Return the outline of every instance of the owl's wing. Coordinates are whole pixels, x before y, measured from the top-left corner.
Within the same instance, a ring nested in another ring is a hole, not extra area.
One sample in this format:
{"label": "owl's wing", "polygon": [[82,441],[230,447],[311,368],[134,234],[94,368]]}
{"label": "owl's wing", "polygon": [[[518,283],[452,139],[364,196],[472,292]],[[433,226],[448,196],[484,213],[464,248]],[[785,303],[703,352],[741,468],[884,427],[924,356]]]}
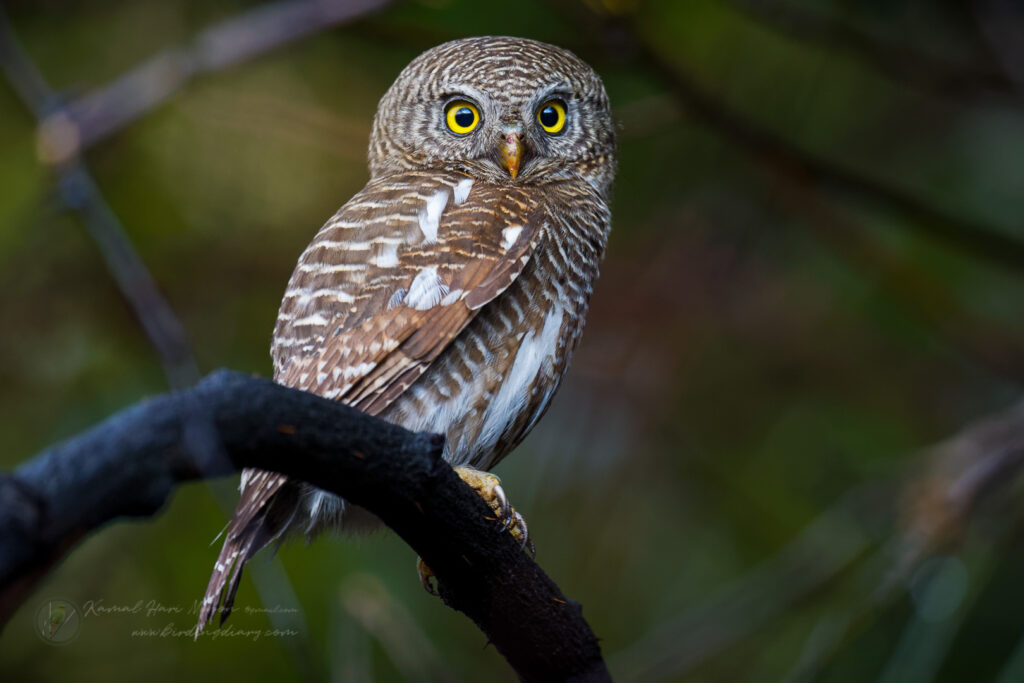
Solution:
{"label": "owl's wing", "polygon": [[350,404],[372,414],[380,413],[411,384],[484,306],[507,288],[525,267],[542,232],[543,212],[525,191],[482,184],[460,176],[440,177],[433,175],[407,175],[375,181],[350,201],[318,234],[301,258],[282,303],[274,340],[275,376],[278,382]]}
{"label": "owl's wing", "polygon": [[[272,347],[277,382],[350,404],[370,414],[380,413],[414,382],[485,305],[506,290],[526,266],[542,236],[546,213],[526,191],[480,183],[459,175],[407,174],[372,181],[322,228],[300,258],[282,302]],[[296,507],[278,499],[287,478],[276,473],[248,470],[243,473],[243,490],[201,608],[200,627],[209,621],[231,573],[228,591],[221,612],[221,624],[230,612],[244,562],[286,528],[291,518],[267,520],[274,513],[293,515]]]}
{"label": "owl's wing", "polygon": [[[281,306],[273,349],[278,382],[347,403],[373,415],[381,412],[413,384],[484,306],[507,289],[524,269],[542,235],[547,214],[531,192],[481,183],[464,176],[424,173],[377,180],[358,194],[319,232],[300,259]],[[262,499],[274,494],[269,486]]]}

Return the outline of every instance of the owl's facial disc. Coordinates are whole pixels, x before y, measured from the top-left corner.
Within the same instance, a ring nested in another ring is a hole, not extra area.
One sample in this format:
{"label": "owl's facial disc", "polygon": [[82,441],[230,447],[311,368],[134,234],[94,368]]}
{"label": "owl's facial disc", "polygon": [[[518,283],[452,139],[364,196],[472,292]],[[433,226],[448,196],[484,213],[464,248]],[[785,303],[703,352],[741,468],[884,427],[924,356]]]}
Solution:
{"label": "owl's facial disc", "polygon": [[505,125],[501,131],[501,137],[497,148],[498,156],[502,164],[508,171],[513,180],[517,177],[524,150],[522,127]]}
{"label": "owl's facial disc", "polygon": [[376,176],[407,170],[453,171],[495,184],[537,185],[554,181],[581,179],[606,196],[615,171],[615,129],[606,92],[597,74],[572,53],[554,46],[525,39],[493,36],[455,40],[427,51],[407,65],[380,102],[371,137],[369,158],[371,175]]}

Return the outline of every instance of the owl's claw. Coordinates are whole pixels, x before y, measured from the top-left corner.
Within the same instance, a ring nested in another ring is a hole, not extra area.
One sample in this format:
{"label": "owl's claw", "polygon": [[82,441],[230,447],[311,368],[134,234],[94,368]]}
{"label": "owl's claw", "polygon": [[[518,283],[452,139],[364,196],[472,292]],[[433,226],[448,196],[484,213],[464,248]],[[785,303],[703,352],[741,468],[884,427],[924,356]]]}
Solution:
{"label": "owl's claw", "polygon": [[[532,558],[536,555],[535,547],[529,536],[527,525],[523,516],[512,507],[504,490],[500,484],[500,479],[495,475],[466,466],[454,467],[459,477],[473,488],[495,514],[494,520],[500,522],[501,531],[507,531],[519,542],[522,549],[529,552]],[[432,570],[418,557],[417,569],[420,580],[426,591],[433,595],[438,595],[432,580],[435,576]]]}
{"label": "owl's claw", "polygon": [[417,559],[417,572],[421,583],[426,591],[433,596],[437,596],[438,593],[433,584],[432,580],[435,576],[433,572],[429,567],[419,556]]}
{"label": "owl's claw", "polygon": [[[488,504],[498,512],[499,518],[503,523],[503,530],[508,530],[512,520],[512,508],[503,489],[500,485],[500,480],[494,475],[486,475],[489,477],[493,477],[494,481],[489,490],[489,494],[493,496],[493,500],[488,500],[487,493],[487,489],[483,489],[478,487],[472,482],[483,473],[476,470],[471,470],[472,474],[464,476],[460,470],[469,468],[455,468],[460,477],[474,488]],[[497,502],[497,509],[493,504]]]}
{"label": "owl's claw", "polygon": [[511,505],[499,479],[496,475],[466,466],[454,467],[456,473],[468,484],[473,488],[495,513],[495,519],[501,523],[501,529],[510,533],[519,541],[524,549],[528,548],[534,554],[534,547],[530,541],[527,526],[523,517]]}
{"label": "owl's claw", "polygon": [[[512,529],[517,529],[521,531],[521,538],[519,538],[521,545],[521,549],[529,551],[532,559],[536,557],[536,548],[529,536],[528,529],[524,519],[521,514],[513,510],[514,522],[513,520]],[[511,531],[515,537],[516,531]]]}

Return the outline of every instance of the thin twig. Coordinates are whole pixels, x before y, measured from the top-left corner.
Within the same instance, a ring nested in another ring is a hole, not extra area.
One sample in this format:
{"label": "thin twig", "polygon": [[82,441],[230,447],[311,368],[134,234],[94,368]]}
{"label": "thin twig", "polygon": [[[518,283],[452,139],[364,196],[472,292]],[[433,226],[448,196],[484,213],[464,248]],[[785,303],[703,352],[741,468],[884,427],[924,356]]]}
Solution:
{"label": "thin twig", "polygon": [[675,680],[685,676],[699,666],[772,621],[835,580],[864,557],[875,543],[863,522],[865,501],[874,498],[874,491],[860,490],[846,495],[809,525],[801,534],[778,553],[719,594],[665,622],[622,651],[609,656],[612,668],[627,680],[648,681]]}
{"label": "thin twig", "polygon": [[171,388],[184,388],[194,383],[200,375],[183,327],[156,284],[116,215],[105,200],[83,161],[74,153],[75,133],[62,112],[58,95],[47,83],[14,35],[4,11],[0,7],[0,65],[27,107],[33,112],[50,139],[39,142],[54,156],[58,196],[67,208],[79,214],[125,299],[159,355]]}
{"label": "thin twig", "polygon": [[81,216],[89,233],[102,255],[122,294],[128,301],[137,318],[161,359],[170,387],[179,389],[191,386],[200,376],[197,364],[190,347],[184,327],[165,298],[129,239],[120,221],[103,197],[94,180],[82,161],[74,161],[61,170],[57,178],[58,192],[64,204]]}
{"label": "thin twig", "polygon": [[855,268],[864,272],[899,303],[907,313],[977,363],[996,374],[1024,384],[1023,339],[1010,329],[999,325],[968,307],[944,282],[878,245],[858,222],[834,207],[812,188],[787,176],[780,176],[770,189],[771,201],[796,218],[824,245]]}
{"label": "thin twig", "polygon": [[200,375],[182,325],[159,290],[118,219],[102,195],[80,154],[91,144],[123,128],[163,102],[196,76],[228,68],[331,26],[352,21],[388,4],[388,0],[284,0],[255,8],[203,30],[188,46],[166,49],[103,88],[70,103],[62,103],[15,37],[5,13],[0,7],[0,64],[19,96],[39,121],[39,149],[43,160],[55,166],[59,196],[66,206],[80,214],[120,289],[160,357],[171,388],[182,388],[193,384]]}
{"label": "thin twig", "polygon": [[909,220],[903,224],[927,236],[940,239],[970,254],[1020,273],[1024,273],[1024,243],[985,224],[950,214],[915,196],[877,179],[869,177],[800,148],[732,110],[705,91],[678,65],[670,62],[635,35],[632,40],[643,65],[662,79],[688,111],[760,162],[801,182],[815,181],[857,194],[906,216]]}
{"label": "thin twig", "polygon": [[65,111],[77,129],[79,144],[83,149],[120,130],[162,104],[195,78],[232,67],[321,31],[359,19],[389,4],[391,0],[282,0],[253,8],[203,30],[187,44],[166,49],[143,62],[108,84],[68,104]]}
{"label": "thin twig", "polygon": [[1021,44],[1021,33],[1024,28],[1024,10],[1017,0],[977,0],[971,4],[973,23],[980,42],[993,61],[1001,70],[1005,78],[1013,85],[1020,96],[1024,98],[1024,48]]}
{"label": "thin twig", "polygon": [[882,76],[922,90],[958,100],[964,97],[982,97],[996,95],[1003,97],[1016,97],[1017,93],[1011,81],[999,69],[970,64],[960,64],[921,52],[909,47],[903,42],[893,42],[851,25],[789,2],[757,0],[731,0],[731,5],[738,11],[773,30],[828,50],[844,51],[868,65]]}
{"label": "thin twig", "polygon": [[556,6],[575,23],[589,25],[592,33],[601,36],[608,54],[620,61],[624,56],[661,80],[681,106],[728,142],[737,146],[757,162],[802,183],[812,181],[856,194],[909,218],[901,224],[924,235],[942,240],[984,261],[1000,265],[1018,273],[1024,273],[1024,242],[983,223],[954,215],[884,181],[876,179],[803,149],[728,106],[702,87],[680,64],[670,60],[652,47],[627,20],[599,14],[560,1]]}

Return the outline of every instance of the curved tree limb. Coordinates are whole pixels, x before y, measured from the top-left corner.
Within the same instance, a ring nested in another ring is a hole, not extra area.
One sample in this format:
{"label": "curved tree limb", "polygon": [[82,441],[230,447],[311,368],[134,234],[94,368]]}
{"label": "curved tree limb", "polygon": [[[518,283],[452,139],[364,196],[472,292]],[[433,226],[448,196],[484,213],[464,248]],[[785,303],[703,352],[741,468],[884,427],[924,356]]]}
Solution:
{"label": "curved tree limb", "polygon": [[472,619],[524,680],[610,680],[598,644],[580,610],[491,517],[491,511],[441,457],[443,442],[439,436],[413,433],[340,404],[266,380],[220,370],[188,390],[167,394],[125,409],[94,428],[33,458],[0,482],[0,622],[5,621],[39,578],[81,538],[108,521],[125,516],[153,516],[180,483],[202,478],[227,475],[246,466],[273,470],[316,484],[374,512],[420,554],[436,574],[443,601]]}

